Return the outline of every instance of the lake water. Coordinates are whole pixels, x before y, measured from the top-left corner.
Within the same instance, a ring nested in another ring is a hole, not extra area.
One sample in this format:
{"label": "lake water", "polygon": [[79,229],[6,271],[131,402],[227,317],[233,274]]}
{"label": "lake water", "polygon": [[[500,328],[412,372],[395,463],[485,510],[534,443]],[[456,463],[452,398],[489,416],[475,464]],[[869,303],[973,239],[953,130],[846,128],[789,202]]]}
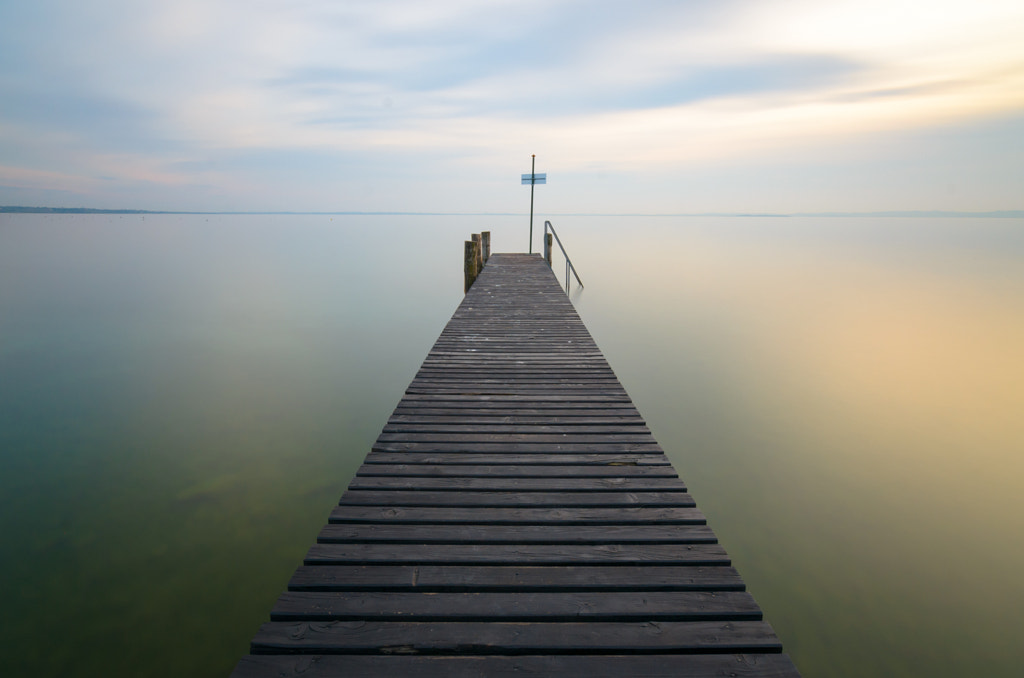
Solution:
{"label": "lake water", "polygon": [[[524,251],[528,222],[520,217],[345,216],[0,215],[0,584],[2,596],[0,675],[226,676],[243,653],[462,295],[462,243],[471,232],[490,229],[495,251]],[[1018,676],[1024,597],[1024,219],[559,217],[553,220],[587,287],[571,293],[585,322],[681,474],[804,676]]]}

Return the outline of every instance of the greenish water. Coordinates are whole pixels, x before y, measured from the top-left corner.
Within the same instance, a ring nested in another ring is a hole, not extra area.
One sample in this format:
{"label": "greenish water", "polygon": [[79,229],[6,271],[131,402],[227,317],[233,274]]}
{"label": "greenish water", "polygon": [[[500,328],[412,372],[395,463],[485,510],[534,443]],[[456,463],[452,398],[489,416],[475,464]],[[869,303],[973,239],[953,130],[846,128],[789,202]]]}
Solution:
{"label": "greenish water", "polygon": [[[490,228],[496,252],[525,249],[525,219],[504,217],[437,217],[1,215],[0,230],[0,576],[4,605],[0,675],[226,675],[234,666],[461,297],[462,242],[470,232]],[[1024,222],[1018,219],[562,218],[554,220],[588,288],[573,295],[583,318],[692,491],[805,676],[1017,676],[1016,646],[1024,609],[1024,416]]]}

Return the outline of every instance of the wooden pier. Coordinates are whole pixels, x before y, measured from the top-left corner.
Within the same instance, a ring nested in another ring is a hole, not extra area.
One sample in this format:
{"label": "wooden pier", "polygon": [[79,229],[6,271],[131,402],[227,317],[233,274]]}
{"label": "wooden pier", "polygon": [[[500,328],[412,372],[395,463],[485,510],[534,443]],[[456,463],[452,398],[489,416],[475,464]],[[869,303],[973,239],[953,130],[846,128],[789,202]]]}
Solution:
{"label": "wooden pier", "polygon": [[589,676],[799,676],[726,554],[550,270],[539,255],[494,254],[437,341],[311,549],[233,674],[237,678],[283,676]]}

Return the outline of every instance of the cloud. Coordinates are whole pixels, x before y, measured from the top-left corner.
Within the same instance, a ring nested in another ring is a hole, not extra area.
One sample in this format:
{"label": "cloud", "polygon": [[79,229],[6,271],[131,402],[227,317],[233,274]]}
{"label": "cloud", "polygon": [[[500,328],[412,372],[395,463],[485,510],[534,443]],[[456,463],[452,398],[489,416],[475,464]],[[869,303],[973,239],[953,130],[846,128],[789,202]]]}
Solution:
{"label": "cloud", "polygon": [[[1024,14],[1018,3],[943,1],[926,8],[908,0],[815,3],[798,0],[751,2],[434,2],[205,2],[145,3],[113,0],[82,3],[43,0],[0,7],[0,85],[6,93],[0,108],[0,163],[92,181],[107,175],[179,188],[222,181],[238,190],[261,184],[259,174],[284,180],[272,158],[332,158],[328,170],[356,156],[387,173],[386,163],[426,164],[443,155],[449,173],[461,167],[483,168],[530,149],[558,157],[565,170],[582,171],[608,165],[647,174],[705,164],[754,163],[776,154],[866,135],[987,119],[1024,110],[1024,50],[1018,37]],[[308,184],[312,171],[295,164],[294,182]]]}
{"label": "cloud", "polygon": [[4,188],[41,189],[51,190],[56,188],[77,193],[85,193],[94,183],[77,175],[65,174],[59,172],[34,170],[21,167],[13,167],[0,165],[0,183]]}

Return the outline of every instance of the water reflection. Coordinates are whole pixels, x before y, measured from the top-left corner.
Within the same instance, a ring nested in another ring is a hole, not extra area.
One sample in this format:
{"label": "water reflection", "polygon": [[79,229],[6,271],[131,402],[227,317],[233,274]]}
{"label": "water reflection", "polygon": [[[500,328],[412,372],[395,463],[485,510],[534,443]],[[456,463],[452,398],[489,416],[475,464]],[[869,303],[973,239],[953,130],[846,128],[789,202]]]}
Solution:
{"label": "water reflection", "polygon": [[[619,274],[599,276],[582,300],[581,312],[664,446],[670,452],[798,663],[810,675],[1011,675],[1013,639],[1006,629],[1018,625],[1024,590],[1014,574],[1024,568],[1024,550],[1013,536],[1024,532],[1024,501],[1021,494],[1024,394],[1024,277],[1017,263],[1024,252],[1018,223],[978,221],[940,224],[931,232],[918,222],[869,220],[814,223],[780,220],[692,222],[642,231],[658,244],[650,248],[643,237],[574,256]],[[580,239],[610,241],[613,224],[594,230],[579,224]],[[957,245],[967,233],[974,238],[959,261]],[[910,229],[920,240],[891,234]]]}
{"label": "water reflection", "polygon": [[[7,607],[0,631],[19,652],[5,654],[3,675],[227,675],[263,619],[461,296],[461,241],[478,223],[458,219],[424,222],[268,217],[138,217],[5,215],[0,223],[0,525],[0,578]],[[75,622],[62,625],[55,649],[53,623],[58,618]],[[185,651],[167,637],[190,638]]]}

